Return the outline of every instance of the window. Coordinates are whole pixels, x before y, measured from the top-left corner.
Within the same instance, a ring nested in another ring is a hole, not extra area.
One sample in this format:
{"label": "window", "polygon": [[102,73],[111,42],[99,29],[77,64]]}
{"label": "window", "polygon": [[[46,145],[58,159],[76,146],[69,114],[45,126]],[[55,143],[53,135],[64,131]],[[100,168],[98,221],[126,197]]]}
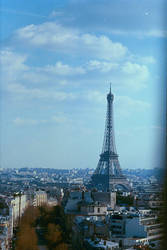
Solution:
{"label": "window", "polygon": [[89,207],[89,212],[94,212],[94,207],[92,206]]}

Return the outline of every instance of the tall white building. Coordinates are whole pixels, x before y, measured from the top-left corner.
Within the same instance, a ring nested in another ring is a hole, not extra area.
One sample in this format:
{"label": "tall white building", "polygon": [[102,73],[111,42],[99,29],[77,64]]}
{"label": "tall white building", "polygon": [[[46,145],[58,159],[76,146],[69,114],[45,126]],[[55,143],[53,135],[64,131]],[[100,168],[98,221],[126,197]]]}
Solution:
{"label": "tall white building", "polygon": [[10,214],[12,218],[13,227],[14,226],[16,225],[18,221],[21,217],[25,210],[28,204],[27,202],[27,198],[25,194],[16,194],[11,201],[10,206]]}
{"label": "tall white building", "polygon": [[123,246],[132,246],[136,243],[148,244],[152,243],[157,244],[160,240],[162,237],[162,224],[158,222],[157,217],[152,215],[153,216],[129,215],[131,214],[124,215],[126,214],[117,214],[111,216],[111,239],[118,239],[118,241],[121,241]]}
{"label": "tall white building", "polygon": [[33,205],[36,206],[40,206],[47,203],[47,193],[44,191],[38,190],[40,191],[36,191],[34,195]]}

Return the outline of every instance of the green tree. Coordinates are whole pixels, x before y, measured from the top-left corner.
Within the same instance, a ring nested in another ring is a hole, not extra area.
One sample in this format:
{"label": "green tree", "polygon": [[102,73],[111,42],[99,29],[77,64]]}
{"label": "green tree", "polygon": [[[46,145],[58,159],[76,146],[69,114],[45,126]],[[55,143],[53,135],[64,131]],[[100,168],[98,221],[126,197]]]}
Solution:
{"label": "green tree", "polygon": [[37,238],[34,228],[33,228],[28,225],[23,225],[25,226],[21,225],[23,226],[21,227],[19,232],[17,236],[16,246],[16,250],[39,250],[38,246],[37,245]]}
{"label": "green tree", "polygon": [[68,245],[64,243],[60,243],[54,250],[68,250]]}
{"label": "green tree", "polygon": [[59,225],[51,224],[52,223],[48,224],[48,228],[47,233],[45,237],[48,242],[48,244],[51,249],[57,245],[62,241],[62,233],[61,229]]}
{"label": "green tree", "polygon": [[39,214],[39,212],[38,208],[31,206],[30,206],[25,210],[24,214],[21,219],[21,225],[25,224],[27,225],[34,226],[35,223],[37,218],[38,218]]}
{"label": "green tree", "polygon": [[31,206],[29,206],[25,211],[20,221],[19,226],[19,230],[16,236],[16,250],[38,250],[37,241],[38,241],[36,233],[34,228],[35,222],[39,215],[39,211],[38,209]]}

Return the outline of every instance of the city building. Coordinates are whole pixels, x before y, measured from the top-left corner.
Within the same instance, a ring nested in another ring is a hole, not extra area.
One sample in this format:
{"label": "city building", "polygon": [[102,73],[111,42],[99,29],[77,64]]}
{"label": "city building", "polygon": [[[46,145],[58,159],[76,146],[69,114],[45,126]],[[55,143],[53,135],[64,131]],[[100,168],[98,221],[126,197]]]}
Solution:
{"label": "city building", "polygon": [[5,216],[0,216],[0,249],[2,250],[6,250],[10,249],[11,238],[10,227],[10,223],[9,216],[3,217]]}
{"label": "city building", "polygon": [[84,241],[86,247],[91,250],[92,249],[99,249],[97,250],[101,249],[112,250],[117,250],[119,249],[119,245],[118,243],[107,240],[99,239],[101,238],[96,238],[95,240],[89,239],[85,239],[85,243]]}
{"label": "city building", "polygon": [[40,206],[47,203],[47,193],[45,191],[39,190],[38,192],[37,190],[34,194],[33,205],[36,206]]}
{"label": "city building", "polygon": [[119,242],[120,245],[126,247],[130,246],[134,246],[136,244],[145,244],[149,245],[152,244],[156,245],[159,244],[163,236],[162,231],[162,224],[158,221],[158,217],[154,215],[149,214],[151,215],[145,214],[145,215],[137,213],[132,213],[126,212],[128,213],[122,213],[110,215],[110,220],[111,240],[115,240],[115,241]]}
{"label": "city building", "polygon": [[69,194],[65,208],[65,212],[69,214],[74,214],[89,215],[93,215],[104,216],[107,212],[108,208],[113,209],[115,209],[114,208],[116,204],[116,193],[114,192],[97,192],[89,191],[75,190],[71,190]]}
{"label": "city building", "polygon": [[11,198],[10,207],[10,214],[12,218],[13,227],[14,226],[16,226],[18,222],[25,210],[28,205],[27,198],[27,196],[26,195],[21,193],[17,193],[17,195],[16,193],[12,199]]}

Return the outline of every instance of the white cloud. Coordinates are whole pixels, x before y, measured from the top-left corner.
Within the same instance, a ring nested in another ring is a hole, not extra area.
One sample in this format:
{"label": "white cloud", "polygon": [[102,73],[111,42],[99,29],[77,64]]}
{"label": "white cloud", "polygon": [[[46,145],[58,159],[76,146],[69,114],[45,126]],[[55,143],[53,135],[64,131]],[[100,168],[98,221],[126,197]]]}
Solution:
{"label": "white cloud", "polygon": [[[149,77],[150,76],[149,69],[146,64],[140,63],[135,63],[135,56],[130,58],[129,57],[129,61],[123,60],[125,61],[119,62],[108,61],[90,60],[86,65],[87,71],[92,73],[94,77],[94,78],[97,82],[101,81],[102,82],[111,81],[120,88],[127,88],[127,87],[134,91],[137,91],[147,86]],[[151,61],[154,59],[152,58],[144,58],[143,60]],[[137,58],[136,61],[141,61],[141,59]]]}
{"label": "white cloud", "polygon": [[147,30],[139,31],[141,30],[136,31],[132,30],[128,31],[130,30],[111,30],[110,32],[115,35],[129,36],[133,36],[138,38],[139,39],[143,39],[148,37],[163,38],[167,37],[167,30],[157,29],[149,29],[151,30]]}
{"label": "white cloud", "polygon": [[[1,88],[6,91],[9,91],[18,95],[21,97],[21,95],[26,96],[33,98],[48,98],[60,100],[70,99],[74,99],[75,95],[72,93],[67,93],[63,91],[57,91],[56,89],[52,90],[47,89],[46,90],[42,87],[46,88],[50,86],[55,89],[58,85],[61,86],[71,83],[69,77],[73,77],[76,75],[82,75],[86,73],[86,70],[82,66],[74,67],[67,64],[63,64],[62,62],[58,62],[54,65],[48,65],[41,67],[31,67],[27,65],[27,55],[23,54],[17,53],[8,48],[7,48],[0,51],[1,73]],[[39,84],[37,88],[31,87],[35,84]],[[68,81],[66,80],[68,75]]]}
{"label": "white cloud", "polygon": [[[57,90],[58,85],[61,89],[65,85],[76,86],[84,84],[88,87],[91,81],[87,80],[92,78],[97,82],[106,82],[110,77],[110,72],[112,72],[112,79],[114,83],[122,88],[128,86],[135,91],[146,86],[149,73],[147,66],[143,64],[133,63],[130,60],[126,62],[116,62],[113,60],[91,60],[84,64],[85,65],[72,66],[59,61],[52,65],[50,64],[39,67],[31,67],[27,65],[27,55],[23,54],[19,54],[9,49],[5,49],[1,51],[1,73],[2,71],[1,78],[3,88],[11,93],[15,94],[16,97],[23,98],[25,95],[29,98],[37,98],[54,99],[59,101],[68,99],[73,100],[79,93],[75,94],[71,92]],[[101,102],[103,101],[103,96],[96,91],[92,92],[89,90],[86,98],[89,100],[96,99]],[[152,61],[152,58],[145,58],[147,59]],[[38,85],[33,86],[35,82]],[[133,62],[136,58],[132,58]]]}
{"label": "white cloud", "polygon": [[155,64],[156,63],[156,59],[152,56],[147,56],[145,57],[141,57],[140,60],[142,63],[147,64]]}
{"label": "white cloud", "polygon": [[[39,70],[36,68],[32,68],[28,71],[24,72],[18,76],[16,82],[20,82],[25,83],[25,82],[29,84],[38,84],[39,87],[41,85],[39,84],[45,83],[43,84],[48,84],[49,82],[53,82],[53,78],[48,74],[45,74],[47,73],[43,71],[45,70]],[[56,80],[57,79],[54,79],[54,83]]]}
{"label": "white cloud", "polygon": [[37,120],[29,119],[25,119],[18,117],[17,118],[13,120],[14,124],[19,126],[26,125],[37,125],[39,122]]}
{"label": "white cloud", "polygon": [[62,124],[62,123],[66,124],[72,121],[72,120],[68,118],[65,114],[61,113],[58,113],[54,115],[53,116],[46,120],[46,119],[41,120],[25,118],[18,117],[13,120],[13,123],[18,126],[31,125],[35,125],[44,124],[53,123],[53,122],[58,124]]}
{"label": "white cloud", "polygon": [[[137,113],[149,112],[150,107],[151,109],[151,104],[148,102],[138,99],[134,99],[128,96],[118,96],[114,95],[114,114],[116,114],[116,116],[127,118],[128,118]],[[89,92],[82,96],[89,101],[97,103],[99,109],[102,104],[103,106],[105,102],[106,104],[106,93],[102,93],[98,91],[89,91]]]}
{"label": "white cloud", "polygon": [[120,73],[121,81],[124,81],[126,86],[128,86],[132,89],[136,91],[137,91],[142,88],[146,87],[148,78],[149,78],[149,71],[147,66],[146,65],[142,65],[128,61],[129,62],[125,62],[121,67]]}
{"label": "white cloud", "polygon": [[73,41],[74,43],[77,38],[78,40],[78,32],[73,29],[68,29],[54,22],[48,22],[38,25],[36,25],[32,24],[24,27],[24,28],[19,29],[15,32],[15,36],[16,40],[20,40],[34,46],[50,46],[47,48],[57,49],[64,48],[64,43],[68,46],[72,45]]}
{"label": "white cloud", "polygon": [[142,64],[146,65],[155,64],[156,62],[156,60],[154,56],[149,56],[145,55],[147,56],[143,56],[132,54],[131,54],[128,59],[129,62],[130,60],[130,62],[139,64],[144,65]]}
{"label": "white cloud", "polygon": [[[146,86],[146,80],[148,79],[149,73],[147,66],[143,64],[136,63],[132,63],[131,59],[133,62],[135,58],[129,59],[129,61],[125,61],[126,56],[122,62],[119,62],[115,59],[111,60],[90,60],[82,66],[72,66],[59,61],[53,65],[49,64],[41,67],[31,67],[27,65],[27,55],[17,53],[8,48],[1,51],[2,72],[5,89],[17,97],[22,98],[27,98],[48,99],[60,101],[67,100],[73,100],[79,97],[81,93],[76,93],[57,90],[57,86],[69,85],[73,84],[77,87],[77,82],[80,84],[84,82],[88,85],[89,81],[88,82],[89,72],[94,75],[94,80],[106,82],[106,76],[112,71],[112,77],[115,83],[116,84],[120,84],[121,88],[125,86],[130,86],[134,91]],[[80,40],[84,39],[84,44],[90,45],[91,49],[95,45],[94,50],[98,44],[103,43],[110,47],[112,41],[102,35],[100,38],[86,34],[85,35],[81,35]],[[88,91],[83,94],[84,98],[88,100],[95,100],[99,102],[104,102],[104,95],[97,91]],[[143,60],[153,63],[155,58],[149,57],[145,57]],[[71,82],[69,78],[75,76],[75,79]],[[38,84],[38,88],[33,86],[34,83]],[[86,80],[80,78],[80,75],[84,76]],[[116,49],[118,44],[114,43]]]}
{"label": "white cloud", "polygon": [[148,79],[147,78],[149,74],[149,73],[148,69],[146,65],[140,65],[136,63],[126,62],[122,67],[122,72],[129,75],[140,75],[140,78],[144,79]]}
{"label": "white cloud", "polygon": [[118,63],[114,63],[106,61],[90,60],[87,65],[88,70],[102,71],[100,72],[105,73],[106,73],[112,70],[114,70],[118,68]]}
{"label": "white cloud", "polygon": [[[54,65],[46,65],[42,67],[31,67],[27,65],[27,55],[23,54],[17,53],[8,48],[7,48],[0,51],[1,74],[1,78],[2,84],[4,87],[9,83],[11,84],[19,82],[29,84],[38,83],[38,87],[41,83],[49,84],[47,83],[55,82],[61,85],[67,83],[67,79],[64,77],[74,77],[72,76],[78,75],[82,75],[86,73],[86,69],[85,68],[81,66],[75,67],[63,63],[59,61]],[[68,78],[68,82],[69,82],[69,78]]]}
{"label": "white cloud", "polygon": [[98,91],[90,91],[84,94],[85,98],[86,99],[90,101],[93,101],[101,103],[104,103],[105,99],[105,94]]}
{"label": "white cloud", "polygon": [[[127,96],[115,96],[114,94],[114,104],[116,101],[116,106],[123,109],[123,110],[125,109],[133,111],[139,111],[147,109],[151,107],[150,103],[141,100],[137,100]],[[86,99],[87,99],[91,101],[95,101],[100,103],[104,103],[106,99],[106,93],[102,93],[98,91],[90,91],[84,95]]]}
{"label": "white cloud", "polygon": [[26,65],[27,55],[23,54],[17,53],[8,48],[1,50],[0,51],[0,55],[1,73],[1,85],[2,89],[6,89],[7,84],[14,82],[15,82],[19,79],[26,73],[30,71],[30,70],[29,66]]}
{"label": "white cloud", "polygon": [[1,67],[2,72],[5,71],[7,71],[9,73],[17,73],[17,71],[24,71],[29,69],[30,68],[26,65],[25,64],[26,58],[27,60],[27,55],[25,55],[13,52],[11,49],[7,48],[5,49],[0,51],[0,55]]}
{"label": "white cloud", "polygon": [[84,51],[86,51],[89,53],[91,53],[98,58],[107,59],[119,59],[124,57],[128,51],[127,48],[120,43],[115,43],[110,39],[106,36],[97,36],[89,34],[83,34],[80,38],[81,48],[81,50],[83,46]]}
{"label": "white cloud", "polygon": [[126,117],[129,117],[132,113],[141,112],[148,110],[151,106],[151,104],[145,101],[139,100],[134,99],[127,96],[116,96],[115,99],[116,103],[115,108],[118,109],[118,112],[115,112],[120,115],[120,114]]}
{"label": "white cloud", "polygon": [[148,108],[150,107],[150,103],[144,101],[133,99],[127,96],[116,96],[116,100],[120,103],[119,104],[125,105],[123,104],[126,104],[135,108],[138,107],[142,109],[144,108]]}
{"label": "white cloud", "polygon": [[51,73],[59,75],[70,75],[85,74],[85,69],[81,67],[72,67],[66,64],[63,64],[62,62],[58,62],[54,65],[47,65],[39,70],[44,71],[48,73]]}
{"label": "white cloud", "polygon": [[32,24],[20,29],[15,32],[15,39],[23,44],[23,43],[39,47],[44,47],[47,49],[51,49],[57,52],[66,53],[75,53],[75,55],[83,55],[88,57],[93,56],[97,58],[106,59],[113,59],[118,60],[123,57],[128,53],[128,49],[120,43],[114,42],[106,36],[102,35],[98,36],[87,33],[83,34],[78,31],[79,30],[67,28],[61,25],[54,22],[48,22],[38,25]]}
{"label": "white cloud", "polygon": [[48,99],[54,99],[58,101],[62,101],[68,99],[72,100],[76,98],[76,97],[73,93],[69,93],[61,91],[52,90],[48,89],[30,88],[28,88],[24,86],[21,84],[9,84],[7,88],[9,89],[7,90],[14,94],[18,94],[23,97],[32,98],[43,99],[41,98]]}
{"label": "white cloud", "polygon": [[144,32],[143,36],[145,36],[148,37],[146,36],[151,37],[158,37],[162,38],[167,37],[167,30],[149,30],[148,32]]}
{"label": "white cloud", "polygon": [[61,123],[59,124],[64,123],[69,123],[70,119],[69,121],[69,117],[68,119],[67,116],[64,114],[60,113],[58,114],[57,114],[53,116],[52,117],[52,121],[56,122],[57,123]]}

